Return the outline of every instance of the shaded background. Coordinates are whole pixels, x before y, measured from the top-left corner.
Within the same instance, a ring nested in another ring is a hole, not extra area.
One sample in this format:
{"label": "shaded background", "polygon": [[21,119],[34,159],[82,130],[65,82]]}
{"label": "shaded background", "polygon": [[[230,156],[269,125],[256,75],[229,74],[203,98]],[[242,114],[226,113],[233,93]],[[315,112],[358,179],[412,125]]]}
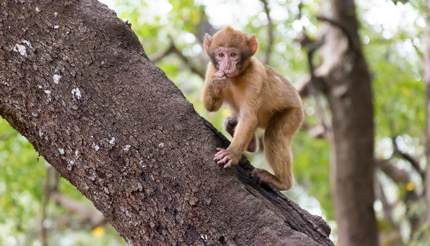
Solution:
{"label": "shaded background", "polygon": [[[374,207],[377,216],[380,241],[382,245],[430,245],[430,232],[425,222],[426,206],[424,195],[425,145],[425,85],[422,78],[423,70],[425,15],[425,1],[365,0],[356,1],[363,49],[372,75],[372,81],[375,130],[375,156],[378,164],[374,174],[376,199]],[[201,43],[203,35],[225,25],[232,24],[237,28],[257,36],[260,45],[257,56],[268,63],[300,88],[308,75],[306,51],[299,41],[304,33],[312,38],[317,37],[321,22],[317,20],[320,1],[250,0],[225,1],[221,0],[127,0],[123,1],[102,1],[117,12],[119,17],[130,22],[134,31],[139,37],[147,54],[185,94],[197,111],[221,130],[223,119],[229,115],[227,108],[215,113],[206,113],[200,101],[200,91],[207,57],[203,54]],[[56,174],[23,137],[14,131],[5,121],[0,119],[0,245],[100,245],[125,245],[125,243],[75,188]],[[296,186],[286,194],[312,213],[323,216],[329,223],[333,231],[331,237],[336,240],[337,234],[332,195],[330,189],[330,144],[327,138],[330,119],[330,112],[324,97],[308,95],[305,99],[306,122],[294,142]],[[262,153],[249,156],[255,166],[266,167]],[[315,60],[316,65],[320,59],[317,53]]]}

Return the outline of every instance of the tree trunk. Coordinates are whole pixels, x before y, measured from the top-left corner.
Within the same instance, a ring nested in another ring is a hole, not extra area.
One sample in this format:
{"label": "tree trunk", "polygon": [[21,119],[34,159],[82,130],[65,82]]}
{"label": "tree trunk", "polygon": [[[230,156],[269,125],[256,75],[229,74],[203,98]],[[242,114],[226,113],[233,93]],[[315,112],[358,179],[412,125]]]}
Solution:
{"label": "tree trunk", "polygon": [[257,185],[249,175],[251,167],[244,158],[239,166],[226,170],[219,169],[212,159],[216,146],[225,147],[229,143],[210,124],[196,114],[192,106],[166,76],[148,60],[137,38],[126,24],[117,18],[111,10],[94,0],[44,1],[17,1],[8,0],[0,2],[0,114],[31,142],[39,153],[67,179],[89,198],[130,245],[207,245],[221,244],[236,245],[333,245],[328,237],[330,229],[320,217],[310,215],[276,191]]}
{"label": "tree trunk", "polygon": [[430,12],[429,14],[430,8],[430,0],[426,0],[426,17],[425,40],[424,64],[424,79],[426,86],[426,116],[427,114],[426,121],[426,158],[427,162],[426,173],[426,189],[427,211],[427,222],[430,227],[430,118],[429,120],[430,114]]}
{"label": "tree trunk", "polygon": [[327,23],[323,28],[324,44],[322,48],[322,55],[324,63],[318,69],[318,74],[322,74],[327,84],[327,96],[332,116],[332,130],[331,139],[333,148],[332,159],[332,189],[334,197],[336,222],[338,226],[338,244],[343,246],[366,245],[378,245],[378,240],[376,222],[373,208],[374,198],[374,140],[373,107],[370,75],[360,44],[357,19],[355,12],[355,5],[353,0],[330,0],[323,8],[324,18],[319,18]]}

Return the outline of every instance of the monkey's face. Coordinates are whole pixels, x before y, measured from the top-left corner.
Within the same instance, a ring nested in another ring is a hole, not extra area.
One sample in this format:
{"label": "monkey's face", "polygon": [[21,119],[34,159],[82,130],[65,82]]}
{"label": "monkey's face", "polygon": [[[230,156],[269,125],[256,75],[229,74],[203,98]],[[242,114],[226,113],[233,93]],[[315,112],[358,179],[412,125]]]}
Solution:
{"label": "monkey's face", "polygon": [[216,68],[217,68],[216,77],[222,78],[224,77],[228,78],[232,78],[240,74],[241,66],[241,57],[240,50],[236,48],[232,47],[218,47],[213,54]]}
{"label": "monkey's face", "polygon": [[204,38],[204,48],[210,58],[212,63],[216,68],[215,76],[219,78],[232,78],[237,76],[246,69],[251,57],[255,54],[258,44],[255,36],[249,36],[228,26],[214,34],[213,37],[207,33]]}

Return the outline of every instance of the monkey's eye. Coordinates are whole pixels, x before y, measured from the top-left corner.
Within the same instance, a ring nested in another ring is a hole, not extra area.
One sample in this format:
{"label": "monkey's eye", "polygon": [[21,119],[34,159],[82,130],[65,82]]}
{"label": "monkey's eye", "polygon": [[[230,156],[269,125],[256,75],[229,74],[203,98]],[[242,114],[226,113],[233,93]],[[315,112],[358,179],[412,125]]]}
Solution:
{"label": "monkey's eye", "polygon": [[218,57],[223,58],[224,57],[224,53],[218,53]]}
{"label": "monkey's eye", "polygon": [[237,53],[234,53],[234,52],[229,55],[234,58],[235,57],[237,57]]}

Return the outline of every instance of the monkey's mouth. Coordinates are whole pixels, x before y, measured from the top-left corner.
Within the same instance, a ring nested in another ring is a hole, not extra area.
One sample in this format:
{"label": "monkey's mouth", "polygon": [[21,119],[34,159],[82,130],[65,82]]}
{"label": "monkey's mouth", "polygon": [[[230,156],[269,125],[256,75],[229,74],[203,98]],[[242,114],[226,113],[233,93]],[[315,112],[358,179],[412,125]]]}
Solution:
{"label": "monkey's mouth", "polygon": [[230,78],[236,77],[239,73],[237,72],[239,71],[233,71],[231,72],[226,72],[224,73],[225,77]]}
{"label": "monkey's mouth", "polygon": [[[221,65],[216,73],[217,77],[220,77],[231,78],[235,77],[239,75],[239,70],[236,64],[229,64],[225,66],[222,66],[222,63]],[[223,74],[222,75],[222,76],[219,75]]]}

